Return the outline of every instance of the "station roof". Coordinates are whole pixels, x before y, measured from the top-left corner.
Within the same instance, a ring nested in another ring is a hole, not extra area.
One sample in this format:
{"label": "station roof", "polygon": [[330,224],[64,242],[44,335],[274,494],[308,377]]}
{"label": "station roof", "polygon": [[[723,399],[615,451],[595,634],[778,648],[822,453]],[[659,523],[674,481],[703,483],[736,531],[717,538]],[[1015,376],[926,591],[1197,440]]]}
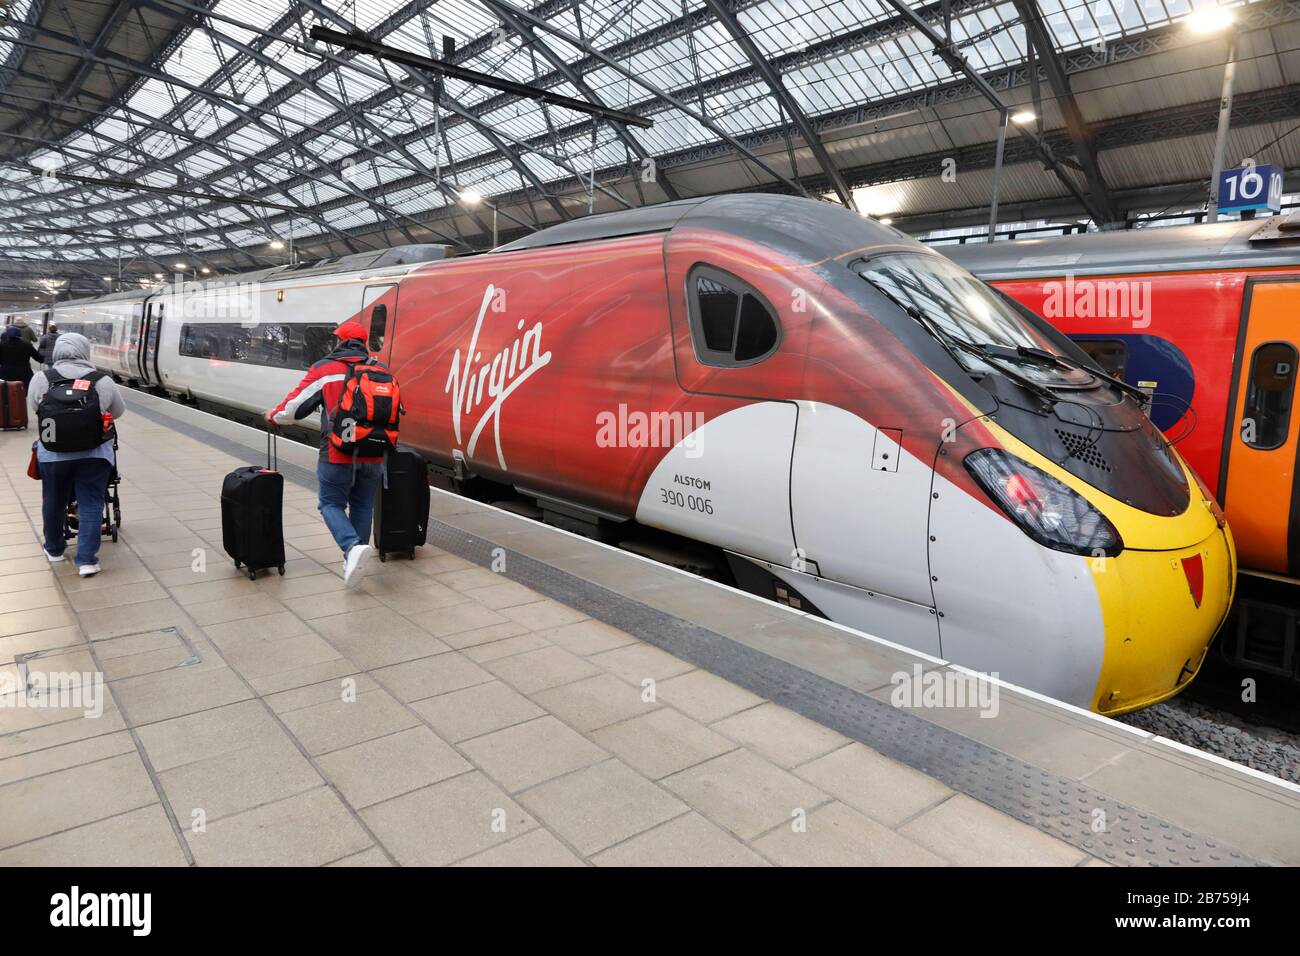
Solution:
{"label": "station roof", "polygon": [[[510,240],[590,214],[740,189],[804,193],[888,216],[913,233],[987,219],[993,150],[1002,111],[1032,110],[1038,119],[1009,133],[1000,198],[1008,216],[1053,215],[1084,218],[1194,200],[1207,173],[1227,40],[1193,36],[1182,22],[1202,0],[602,0],[116,0],[8,0],[0,18],[0,301],[100,290],[174,271],[250,269],[401,244],[439,242],[466,251]],[[1300,0],[1237,0],[1238,88],[1229,156],[1300,167],[1300,135],[1289,135],[1300,112]],[[309,39],[313,24],[364,35],[393,47],[644,117],[654,124],[643,129],[374,59]],[[1030,67],[1030,35],[1042,36]]]}

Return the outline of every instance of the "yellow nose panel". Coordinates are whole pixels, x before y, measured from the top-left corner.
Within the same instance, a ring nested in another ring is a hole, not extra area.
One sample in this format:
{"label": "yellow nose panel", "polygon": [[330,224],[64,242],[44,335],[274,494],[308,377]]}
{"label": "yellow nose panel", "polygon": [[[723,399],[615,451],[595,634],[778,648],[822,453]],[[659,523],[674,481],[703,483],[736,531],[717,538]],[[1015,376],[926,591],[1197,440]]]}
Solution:
{"label": "yellow nose panel", "polygon": [[1126,550],[1114,559],[1087,559],[1101,602],[1105,632],[1105,654],[1092,708],[1102,713],[1117,714],[1154,704],[1179,692],[1198,671],[1210,643],[1229,610],[1234,588],[1235,559],[1229,530],[1217,530],[1195,547],[1166,551]]}

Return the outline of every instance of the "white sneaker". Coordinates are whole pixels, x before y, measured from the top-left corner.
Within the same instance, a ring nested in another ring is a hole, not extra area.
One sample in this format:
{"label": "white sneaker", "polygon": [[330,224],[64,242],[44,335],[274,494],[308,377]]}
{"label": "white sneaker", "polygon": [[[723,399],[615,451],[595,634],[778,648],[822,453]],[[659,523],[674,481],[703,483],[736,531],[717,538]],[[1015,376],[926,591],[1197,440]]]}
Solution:
{"label": "white sneaker", "polygon": [[344,567],[344,579],[345,587],[352,590],[358,589],[368,570],[369,558],[372,553],[372,547],[367,544],[359,544],[351,548],[347,554]]}
{"label": "white sneaker", "polygon": [[79,566],[78,572],[81,577],[88,577],[97,574],[102,570],[98,562],[93,564]]}
{"label": "white sneaker", "polygon": [[67,560],[66,554],[54,555],[46,551],[44,552],[50,564],[63,562]]}

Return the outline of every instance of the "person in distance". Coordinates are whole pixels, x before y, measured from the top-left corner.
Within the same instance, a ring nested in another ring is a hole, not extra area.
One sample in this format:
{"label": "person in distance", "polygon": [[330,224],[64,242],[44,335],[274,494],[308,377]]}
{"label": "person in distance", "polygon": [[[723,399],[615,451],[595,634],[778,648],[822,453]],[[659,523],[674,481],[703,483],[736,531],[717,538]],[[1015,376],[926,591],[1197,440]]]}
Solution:
{"label": "person in distance", "polygon": [[54,324],[50,324],[47,331],[40,338],[37,345],[37,351],[41,354],[43,363],[47,367],[53,363],[52,355],[54,346],[58,339],[60,334],[58,327]]}
{"label": "person in distance", "polygon": [[33,375],[27,397],[29,417],[37,421],[40,440],[36,445],[39,472],[42,480],[44,544],[46,558],[52,563],[65,561],[64,523],[68,505],[75,493],[78,511],[76,562],[81,577],[97,574],[105,493],[115,458],[114,443],[115,423],[126,411],[121,392],[110,376],[97,371],[90,362],[90,342],[80,333],[65,333],[60,336],[52,352],[53,366]]}
{"label": "person in distance", "polygon": [[271,425],[285,425],[304,418],[319,407],[321,423],[320,454],[317,468],[318,488],[318,506],[324,521],[344,555],[343,575],[345,587],[356,589],[367,572],[373,551],[369,543],[375,498],[382,474],[384,457],[357,457],[339,452],[330,442],[332,420],[339,407],[349,366],[363,362],[368,358],[365,327],[350,319],[334,330],[339,343],[332,352],[313,365],[301,381],[278,406],[263,413],[265,420]]}
{"label": "person in distance", "polygon": [[14,325],[18,329],[23,341],[30,345],[35,345],[37,341],[37,335],[35,331],[22,317],[15,320]]}
{"label": "person in distance", "polygon": [[25,390],[29,389],[33,373],[31,362],[33,359],[43,364],[43,359],[40,353],[22,337],[20,329],[14,324],[5,328],[0,335],[0,377],[5,381],[22,381]]}

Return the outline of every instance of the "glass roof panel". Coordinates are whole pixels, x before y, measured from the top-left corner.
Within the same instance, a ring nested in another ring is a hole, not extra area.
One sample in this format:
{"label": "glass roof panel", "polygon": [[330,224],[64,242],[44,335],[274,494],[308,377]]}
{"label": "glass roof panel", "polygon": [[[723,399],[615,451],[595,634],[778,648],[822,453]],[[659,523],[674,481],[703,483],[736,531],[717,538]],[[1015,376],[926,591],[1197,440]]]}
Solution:
{"label": "glass roof panel", "polygon": [[[172,80],[139,76],[121,108],[110,108],[46,152],[81,174],[175,188],[178,170],[216,194],[260,194],[280,203],[289,195],[341,228],[369,228],[397,210],[414,218],[441,209],[448,200],[432,181],[435,173],[490,195],[520,189],[519,171],[483,127],[510,146],[542,183],[567,181],[592,169],[619,170],[628,163],[629,145],[607,124],[579,111],[536,103],[450,77],[441,84],[447,100],[441,111],[432,103],[434,81],[411,86],[402,68],[335,49],[336,64],[304,44],[304,29],[319,18],[287,0],[217,0],[207,29],[192,30],[173,45],[160,71]],[[656,157],[675,154],[752,132],[778,130],[787,120],[769,86],[725,27],[703,11],[702,0],[511,0],[548,18],[555,30],[536,29],[536,38],[520,37],[482,0],[441,0],[435,5],[392,0],[345,0],[323,22],[343,30],[353,23],[393,46],[441,58],[444,36],[454,40],[453,62],[581,100],[585,96],[554,64],[570,63],[603,104],[638,110],[655,121],[652,129],[629,128],[627,136]],[[918,32],[883,0],[732,0],[737,19],[763,54],[774,61],[798,107],[813,119],[952,81],[954,74]],[[38,201],[24,188],[0,188],[0,203],[64,222],[67,228],[151,227],[160,244],[173,244],[179,231],[219,246],[240,236],[264,243],[263,218],[284,218],[281,212],[185,199],[120,190],[54,182]],[[1049,30],[1059,47],[1069,50],[1161,27],[1191,11],[1189,0],[1038,0]],[[977,69],[990,72],[1024,61],[1025,33],[1009,0],[973,0],[951,22],[958,48]],[[16,28],[0,24],[0,85],[18,47],[3,41]],[[655,95],[656,86],[708,120],[704,124]],[[33,0],[10,0],[9,16],[20,20],[33,9]],[[115,248],[74,241],[76,256]],[[587,42],[613,60],[612,66],[584,53]],[[212,227],[232,223],[239,227],[223,238]]]}

